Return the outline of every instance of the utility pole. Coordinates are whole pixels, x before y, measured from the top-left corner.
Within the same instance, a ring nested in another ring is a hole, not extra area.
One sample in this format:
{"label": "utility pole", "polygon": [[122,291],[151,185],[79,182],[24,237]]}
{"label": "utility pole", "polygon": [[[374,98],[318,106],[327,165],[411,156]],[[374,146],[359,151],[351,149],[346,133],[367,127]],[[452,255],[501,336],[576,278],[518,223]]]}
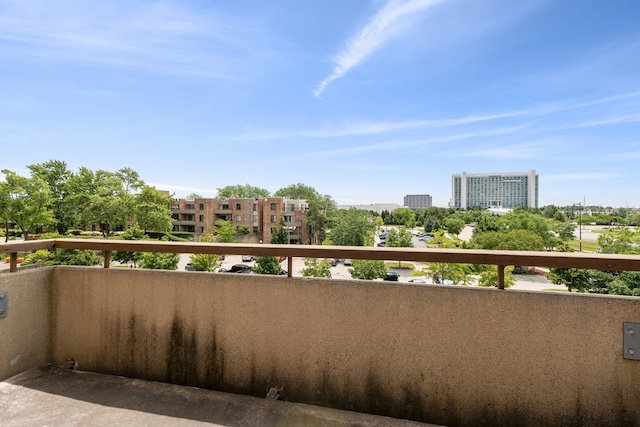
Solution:
{"label": "utility pole", "polygon": [[[578,224],[579,222],[579,251],[582,252],[582,236],[581,217],[581,204],[579,201],[578,206],[578,210],[579,218]],[[576,204],[574,202],[573,207],[573,212],[571,213],[575,214],[575,208]]]}

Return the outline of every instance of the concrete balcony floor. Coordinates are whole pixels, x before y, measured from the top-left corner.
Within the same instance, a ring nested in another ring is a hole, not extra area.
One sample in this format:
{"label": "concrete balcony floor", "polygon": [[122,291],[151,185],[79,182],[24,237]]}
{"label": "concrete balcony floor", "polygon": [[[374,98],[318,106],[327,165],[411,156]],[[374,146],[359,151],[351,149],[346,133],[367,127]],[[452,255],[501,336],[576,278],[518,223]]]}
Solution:
{"label": "concrete balcony floor", "polygon": [[169,384],[47,366],[29,370],[0,383],[0,409],[3,427],[24,426],[183,426],[209,425],[235,426],[424,426],[428,424],[265,398],[260,398]]}

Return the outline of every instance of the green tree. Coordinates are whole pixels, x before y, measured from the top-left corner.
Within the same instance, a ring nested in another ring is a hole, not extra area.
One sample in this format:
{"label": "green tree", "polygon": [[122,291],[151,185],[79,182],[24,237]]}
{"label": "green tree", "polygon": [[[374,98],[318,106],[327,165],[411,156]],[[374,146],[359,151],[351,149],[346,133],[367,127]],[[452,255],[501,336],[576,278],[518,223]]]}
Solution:
{"label": "green tree", "polygon": [[564,241],[570,240],[576,238],[574,233],[576,225],[570,222],[557,222],[555,226],[555,231],[558,235],[558,237]]}
{"label": "green tree", "polygon": [[0,221],[3,225],[5,238],[5,242],[7,242],[9,238],[9,222],[11,221],[9,207],[11,198],[8,183],[0,180]]}
{"label": "green tree", "polygon": [[598,236],[598,244],[600,247],[602,253],[625,254],[635,254],[640,253],[640,248],[638,244],[640,241],[640,232],[636,231],[635,232],[625,227],[623,227],[613,230],[607,230]]}
{"label": "green tree", "polygon": [[289,234],[285,228],[286,224],[284,218],[280,218],[279,224],[272,233],[270,243],[273,244],[289,244]]}
{"label": "green tree", "polygon": [[546,218],[554,218],[555,214],[558,212],[558,208],[554,205],[548,205],[544,207],[543,212],[543,216]]}
{"label": "green tree", "polygon": [[325,239],[327,230],[332,223],[331,218],[336,209],[336,202],[328,195],[322,195],[314,188],[301,183],[297,183],[280,189],[274,193],[274,197],[284,197],[302,200],[306,200],[308,204],[308,209],[306,213],[306,226],[308,227],[311,244],[320,244]]}
{"label": "green tree", "polygon": [[375,226],[372,215],[368,212],[352,208],[346,210],[340,211],[336,217],[335,223],[330,231],[331,242],[335,245],[342,246],[372,246],[374,242]]}
{"label": "green tree", "polygon": [[64,249],[58,249],[52,250],[42,249],[33,252],[27,255],[21,265],[37,264],[56,265],[69,265],[92,266],[98,265],[102,262],[102,258],[94,251],[90,250]]}
{"label": "green tree", "polygon": [[[256,264],[253,270],[259,274],[268,274],[275,275],[279,274],[282,269],[277,257],[267,256],[262,256],[257,259]],[[281,218],[278,226],[271,235],[270,244],[289,244],[289,237],[285,227],[285,222],[283,218]]]}
{"label": "green tree", "polygon": [[[482,287],[498,287],[498,275],[497,266],[494,265],[486,266],[486,267],[480,275],[478,285]],[[516,284],[516,280],[512,275],[514,267],[510,266],[506,266],[504,270],[504,289],[509,288]]]}
{"label": "green tree", "polygon": [[449,234],[458,235],[464,227],[466,223],[462,219],[454,217],[451,217],[444,219],[443,224]]}
{"label": "green tree", "polygon": [[507,232],[507,227],[504,221],[501,217],[487,214],[483,214],[477,219],[476,224],[473,231],[473,237],[486,232]]}
{"label": "green tree", "polygon": [[269,256],[260,256],[256,261],[253,271],[257,274],[261,274],[278,275],[282,269],[280,265],[279,261],[277,257]]}
{"label": "green tree", "polygon": [[427,273],[435,284],[447,284],[448,280],[454,285],[462,284],[467,285],[471,283],[471,277],[468,271],[468,267],[464,264],[450,263],[427,263]]}
{"label": "green tree", "polygon": [[590,275],[589,270],[569,268],[551,268],[549,272],[544,275],[553,283],[557,285],[565,285],[571,293],[574,289],[580,292],[586,292],[590,287]]}
{"label": "green tree", "polygon": [[217,242],[222,243],[235,243],[236,233],[233,224],[229,221],[219,219],[216,220],[214,229],[213,233],[215,237]]}
{"label": "green tree", "polygon": [[268,190],[246,184],[247,185],[231,185],[216,189],[218,190],[217,196],[219,199],[240,198],[260,198],[269,197],[270,194]]}
{"label": "green tree", "polygon": [[385,278],[387,270],[385,266],[384,261],[378,260],[353,260],[352,267],[348,270],[352,277],[353,278],[358,279],[371,280],[381,278]]}
{"label": "green tree", "polygon": [[300,271],[303,277],[322,277],[327,278],[331,277],[330,269],[331,265],[329,260],[325,259],[311,258],[305,258],[304,263],[305,267]]}
{"label": "green tree", "polygon": [[559,243],[558,239],[550,233],[550,222],[542,216],[519,209],[511,212],[504,216],[504,218],[509,230],[525,230],[537,234],[543,241],[545,248],[551,248],[556,247]]}
{"label": "green tree", "polygon": [[135,218],[135,198],[127,189],[139,187],[141,181],[136,178],[137,174],[126,168],[114,173],[102,169],[95,172],[83,167],[69,179],[70,197],[77,209],[80,221],[80,226],[84,228],[90,225],[98,225],[104,237],[108,237],[113,231],[119,228],[123,228]]}
{"label": "green tree", "polygon": [[139,193],[135,195],[135,215],[137,222],[144,231],[170,232],[172,228],[171,203],[172,201],[170,196],[161,192],[154,187],[144,185]]}
{"label": "green tree", "polygon": [[205,198],[201,195],[193,192],[186,196],[185,199],[186,200],[192,201],[197,199],[201,199]]}
{"label": "green tree", "polygon": [[[181,256],[177,253],[146,252],[142,256],[141,268],[150,269],[176,270]],[[166,236],[161,240],[166,241]]]}
{"label": "green tree", "polygon": [[391,219],[393,224],[401,225],[405,225],[407,226],[415,220],[414,211],[409,208],[404,207],[394,209],[391,213]]}
{"label": "green tree", "polygon": [[[390,228],[387,232],[387,236],[385,242],[385,247],[413,247],[412,236],[410,232],[403,226],[398,229],[394,228]],[[401,268],[401,261],[398,261],[398,267]]]}
{"label": "green tree", "polygon": [[[130,262],[133,263],[134,267],[141,261],[143,256],[142,252],[128,251],[116,251],[113,255],[113,260],[121,263],[126,264]],[[121,236],[123,240],[143,240],[145,235],[144,232],[136,222],[124,232]]]}
{"label": "green tree", "polygon": [[3,192],[1,204],[5,205],[3,217],[5,221],[10,221],[15,222],[16,226],[20,229],[25,240],[29,234],[35,232],[40,228],[55,224],[55,218],[51,210],[47,209],[51,204],[50,192],[47,184],[39,177],[26,178],[18,175],[14,172],[5,169],[1,172],[5,175],[6,182],[1,191]]}
{"label": "green tree", "polygon": [[69,203],[67,199],[69,194],[68,182],[73,173],[67,168],[67,164],[63,161],[57,160],[52,160],[46,162],[29,165],[27,167],[31,172],[32,177],[37,177],[46,182],[50,191],[51,203],[50,209],[52,210],[56,221],[56,226],[58,233],[65,234],[75,223],[75,207]]}
{"label": "green tree", "polygon": [[492,231],[476,235],[470,240],[470,246],[476,248],[491,250],[531,251],[539,251],[544,250],[544,242],[538,234],[527,230],[522,230],[514,229],[505,233]]}
{"label": "green tree", "polygon": [[[190,261],[197,272],[198,271],[206,271],[210,272],[220,267],[222,263],[221,260],[221,256],[216,254],[192,254],[190,257]],[[200,242],[207,243],[212,243],[216,242],[215,236],[211,233],[207,233],[200,238]]]}

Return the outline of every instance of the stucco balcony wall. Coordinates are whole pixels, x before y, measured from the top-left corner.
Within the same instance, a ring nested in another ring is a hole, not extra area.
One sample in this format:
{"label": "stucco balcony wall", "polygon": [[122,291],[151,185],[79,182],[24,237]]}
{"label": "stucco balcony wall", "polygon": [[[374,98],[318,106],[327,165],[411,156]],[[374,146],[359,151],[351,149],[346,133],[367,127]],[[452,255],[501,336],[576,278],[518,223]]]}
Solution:
{"label": "stucco balcony wall", "polygon": [[640,322],[640,300],[636,298],[475,288],[440,285],[418,286],[382,282],[326,280],[269,276],[72,267],[56,267],[2,275],[0,290],[9,289],[9,317],[0,320],[0,374],[4,378],[48,361],[59,366],[72,357],[83,370],[193,386],[263,397],[270,387],[281,387],[287,400],[447,425],[640,425],[640,362],[623,358],[622,322]]}

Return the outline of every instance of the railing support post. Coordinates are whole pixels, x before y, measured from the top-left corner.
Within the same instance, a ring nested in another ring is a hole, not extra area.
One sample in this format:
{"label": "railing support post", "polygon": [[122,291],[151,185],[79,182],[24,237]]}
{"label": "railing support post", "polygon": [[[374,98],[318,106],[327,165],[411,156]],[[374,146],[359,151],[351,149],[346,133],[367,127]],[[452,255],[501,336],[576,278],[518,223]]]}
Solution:
{"label": "railing support post", "polygon": [[504,289],[505,277],[505,267],[507,266],[501,265],[497,265],[498,283],[498,289]]}
{"label": "railing support post", "polygon": [[17,270],[17,252],[11,252],[10,255],[10,267],[9,271],[12,272],[16,272]]}
{"label": "railing support post", "polygon": [[104,254],[104,268],[109,268],[110,266],[111,255],[111,251],[109,250],[105,250],[103,256]]}
{"label": "railing support post", "polygon": [[292,277],[293,263],[293,257],[288,257],[287,260],[287,275],[288,277]]}

